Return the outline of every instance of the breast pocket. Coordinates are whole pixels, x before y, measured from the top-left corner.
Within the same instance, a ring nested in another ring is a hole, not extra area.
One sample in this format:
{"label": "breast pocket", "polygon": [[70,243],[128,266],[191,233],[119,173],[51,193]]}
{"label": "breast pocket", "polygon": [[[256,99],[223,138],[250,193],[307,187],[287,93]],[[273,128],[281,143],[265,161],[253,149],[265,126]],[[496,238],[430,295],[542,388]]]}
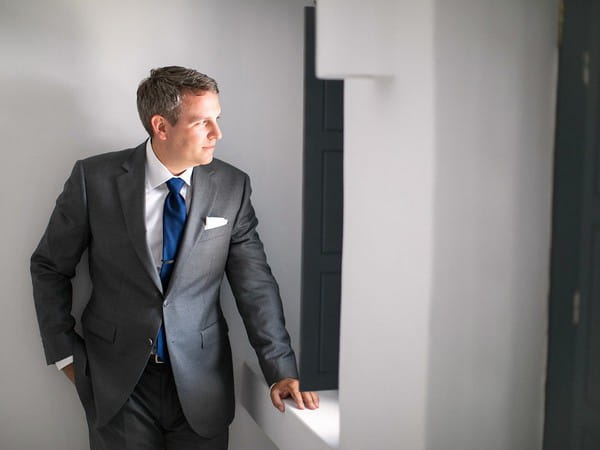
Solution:
{"label": "breast pocket", "polygon": [[224,225],[213,228],[207,229],[206,228],[202,230],[201,235],[199,241],[205,241],[214,239],[218,238],[225,239],[225,238],[229,239],[230,235],[231,227],[229,223]]}

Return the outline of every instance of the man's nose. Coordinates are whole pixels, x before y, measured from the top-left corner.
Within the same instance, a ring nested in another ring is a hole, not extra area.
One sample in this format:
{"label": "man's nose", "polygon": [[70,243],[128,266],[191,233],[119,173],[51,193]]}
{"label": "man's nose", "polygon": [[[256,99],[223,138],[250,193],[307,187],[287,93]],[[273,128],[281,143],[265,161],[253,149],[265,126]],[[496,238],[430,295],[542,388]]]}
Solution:
{"label": "man's nose", "polygon": [[222,138],[222,134],[219,126],[217,122],[215,121],[209,134],[209,138],[212,139],[219,140]]}

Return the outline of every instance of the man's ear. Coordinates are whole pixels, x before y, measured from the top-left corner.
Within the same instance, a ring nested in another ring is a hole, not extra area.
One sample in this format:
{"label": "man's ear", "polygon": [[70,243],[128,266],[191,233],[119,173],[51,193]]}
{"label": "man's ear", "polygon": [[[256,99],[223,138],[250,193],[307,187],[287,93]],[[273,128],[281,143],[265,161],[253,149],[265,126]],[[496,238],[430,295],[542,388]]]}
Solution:
{"label": "man's ear", "polygon": [[150,122],[153,132],[153,137],[163,141],[167,139],[167,119],[160,115],[155,115],[151,117]]}

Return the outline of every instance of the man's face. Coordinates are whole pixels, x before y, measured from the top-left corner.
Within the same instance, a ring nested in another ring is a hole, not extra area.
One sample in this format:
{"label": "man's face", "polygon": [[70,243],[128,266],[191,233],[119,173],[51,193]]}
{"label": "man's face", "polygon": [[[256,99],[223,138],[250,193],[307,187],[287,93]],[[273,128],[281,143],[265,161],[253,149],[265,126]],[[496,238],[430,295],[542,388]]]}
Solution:
{"label": "man's face", "polygon": [[185,168],[208,164],[212,161],[215,144],[222,136],[217,120],[221,112],[218,94],[205,90],[198,95],[191,93],[185,94],[182,101],[182,107],[179,119],[174,126],[167,122],[165,130],[167,137],[166,143],[168,147],[169,157],[176,166]]}

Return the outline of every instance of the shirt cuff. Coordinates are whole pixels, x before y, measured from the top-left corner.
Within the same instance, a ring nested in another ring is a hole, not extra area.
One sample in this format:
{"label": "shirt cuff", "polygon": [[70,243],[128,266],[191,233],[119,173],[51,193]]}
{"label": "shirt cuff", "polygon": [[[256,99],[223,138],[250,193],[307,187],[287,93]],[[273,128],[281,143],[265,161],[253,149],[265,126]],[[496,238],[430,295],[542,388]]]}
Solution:
{"label": "shirt cuff", "polygon": [[74,360],[73,356],[71,355],[59,361],[55,362],[55,365],[59,371],[63,369],[70,364],[72,364]]}

